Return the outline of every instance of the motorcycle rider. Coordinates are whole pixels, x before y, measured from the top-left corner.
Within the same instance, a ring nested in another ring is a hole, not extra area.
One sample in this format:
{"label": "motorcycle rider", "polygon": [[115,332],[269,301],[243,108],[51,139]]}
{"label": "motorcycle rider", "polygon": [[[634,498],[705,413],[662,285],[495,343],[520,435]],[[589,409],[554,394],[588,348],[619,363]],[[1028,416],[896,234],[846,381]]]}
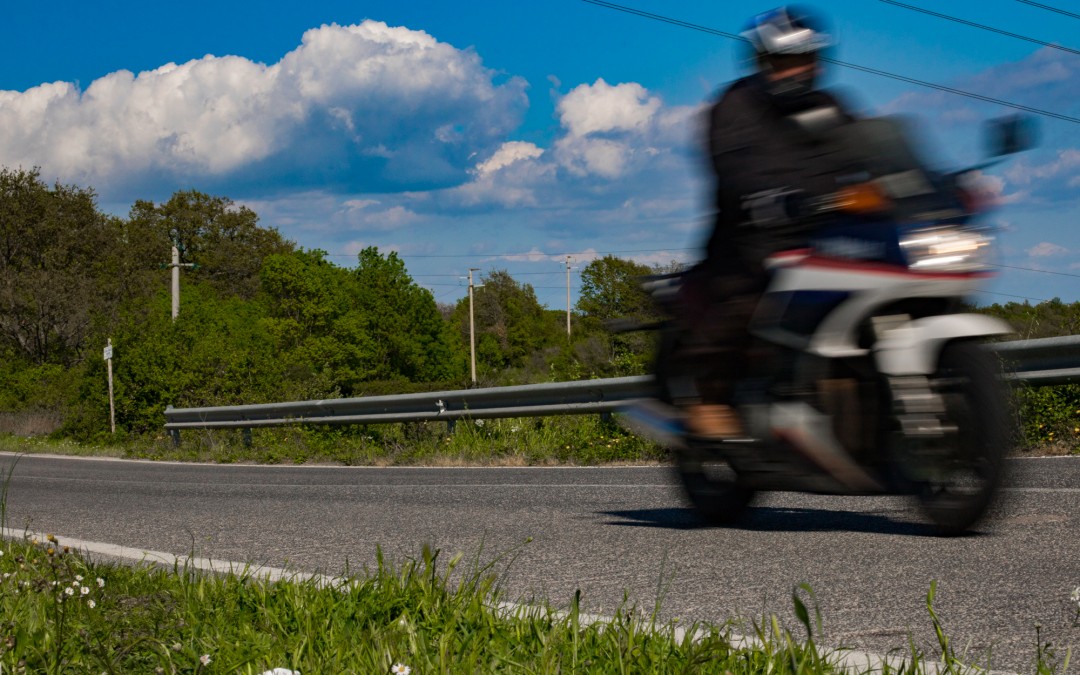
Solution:
{"label": "motorcycle rider", "polygon": [[678,316],[685,337],[676,355],[696,373],[696,387],[686,399],[677,401],[686,411],[688,431],[701,437],[722,439],[741,436],[741,424],[732,406],[733,387],[744,372],[750,319],[767,280],[762,261],[771,253],[797,244],[806,233],[798,217],[799,205],[809,198],[837,191],[837,179],[850,169],[840,151],[822,140],[821,127],[855,121],[845,105],[830,93],[817,88],[821,53],[832,41],[815,18],[802,8],[782,7],[755,16],[742,34],[752,47],[755,72],[732,83],[709,109],[706,141],[715,180],[716,214],[703,261],[688,273],[680,292]]}

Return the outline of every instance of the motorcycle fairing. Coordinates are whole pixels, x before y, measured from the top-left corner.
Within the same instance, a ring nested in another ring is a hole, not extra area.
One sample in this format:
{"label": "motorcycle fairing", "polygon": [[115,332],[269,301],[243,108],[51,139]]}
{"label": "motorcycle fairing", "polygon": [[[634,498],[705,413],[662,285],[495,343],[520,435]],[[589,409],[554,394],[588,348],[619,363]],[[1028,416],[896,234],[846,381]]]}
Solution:
{"label": "motorcycle fairing", "polygon": [[908,321],[886,331],[874,347],[874,356],[880,372],[890,376],[913,375],[930,375],[936,370],[938,357],[944,344],[953,340],[982,338],[1013,333],[1013,329],[1004,320],[980,314],[952,314],[925,317]]}

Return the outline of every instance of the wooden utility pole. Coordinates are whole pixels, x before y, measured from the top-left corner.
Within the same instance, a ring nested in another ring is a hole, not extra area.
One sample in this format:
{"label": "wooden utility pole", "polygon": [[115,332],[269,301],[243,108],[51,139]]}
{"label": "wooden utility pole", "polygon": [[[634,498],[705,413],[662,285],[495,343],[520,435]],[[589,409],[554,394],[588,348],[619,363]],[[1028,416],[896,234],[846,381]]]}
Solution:
{"label": "wooden utility pole", "polygon": [[472,385],[475,387],[477,383],[475,348],[474,302],[473,301],[474,293],[473,272],[479,270],[479,268],[469,268],[468,274],[469,304],[469,326],[470,348],[471,378]]}
{"label": "wooden utility pole", "polygon": [[108,386],[109,401],[110,407],[110,425],[111,433],[115,434],[116,430],[115,425],[115,416],[114,397],[113,376],[112,363],[113,349],[110,337],[102,355],[107,364]]}
{"label": "wooden utility pole", "polygon": [[568,254],[566,257],[566,300],[567,304],[566,319],[566,327],[568,339],[570,338],[571,332],[571,316],[570,293],[570,266],[571,258]]}

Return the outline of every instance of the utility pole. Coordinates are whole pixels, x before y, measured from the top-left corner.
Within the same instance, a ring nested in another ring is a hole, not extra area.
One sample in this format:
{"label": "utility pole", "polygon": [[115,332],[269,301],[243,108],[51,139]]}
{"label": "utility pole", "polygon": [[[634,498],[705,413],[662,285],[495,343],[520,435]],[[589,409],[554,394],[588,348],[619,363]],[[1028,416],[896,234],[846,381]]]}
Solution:
{"label": "utility pole", "polygon": [[107,345],[103,351],[103,356],[107,363],[109,401],[110,407],[110,423],[111,433],[115,435],[115,414],[114,399],[113,376],[112,361],[113,349],[110,337],[107,342]]}
{"label": "utility pole", "polygon": [[469,322],[471,377],[472,386],[476,387],[477,382],[475,347],[474,305],[473,302],[474,293],[473,272],[479,270],[479,268],[469,268],[468,275],[469,287]]}
{"label": "utility pole", "polygon": [[571,316],[570,293],[570,266],[571,258],[568,254],[566,257],[566,294],[567,302],[566,325],[568,340],[571,335]]}
{"label": "utility pole", "polygon": [[180,263],[180,245],[175,238],[172,247],[171,263],[167,266],[171,268],[172,317],[173,322],[177,319],[179,313],[180,295],[180,267],[187,267],[196,269],[197,265],[190,263]]}

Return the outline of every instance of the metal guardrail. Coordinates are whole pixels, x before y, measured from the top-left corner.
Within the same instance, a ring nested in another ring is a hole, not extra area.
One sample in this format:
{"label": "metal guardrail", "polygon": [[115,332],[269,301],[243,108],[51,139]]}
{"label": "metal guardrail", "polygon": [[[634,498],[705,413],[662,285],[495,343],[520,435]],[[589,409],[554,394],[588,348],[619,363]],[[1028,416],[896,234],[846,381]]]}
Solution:
{"label": "metal guardrail", "polygon": [[412,394],[205,408],[166,408],[167,430],[219,428],[247,428],[305,423],[366,424],[417,421],[451,421],[464,418],[474,419],[576,414],[607,413],[615,411],[628,400],[648,396],[653,378],[646,376]]}
{"label": "metal guardrail", "polygon": [[[649,396],[653,379],[647,376],[617,378],[414,394],[218,407],[166,409],[166,428],[177,438],[180,431],[186,429],[248,429],[259,427],[322,423],[343,424],[372,424],[417,421],[453,421],[464,418],[474,419],[604,413],[614,412],[628,401]],[[1080,383],[1080,335],[995,343],[987,345],[1001,356],[1010,383],[1035,386]]]}
{"label": "metal guardrail", "polygon": [[1034,386],[1045,386],[1080,383],[1080,334],[1049,338],[1000,342],[987,345],[999,355],[1006,369],[1007,377],[1012,382]]}

